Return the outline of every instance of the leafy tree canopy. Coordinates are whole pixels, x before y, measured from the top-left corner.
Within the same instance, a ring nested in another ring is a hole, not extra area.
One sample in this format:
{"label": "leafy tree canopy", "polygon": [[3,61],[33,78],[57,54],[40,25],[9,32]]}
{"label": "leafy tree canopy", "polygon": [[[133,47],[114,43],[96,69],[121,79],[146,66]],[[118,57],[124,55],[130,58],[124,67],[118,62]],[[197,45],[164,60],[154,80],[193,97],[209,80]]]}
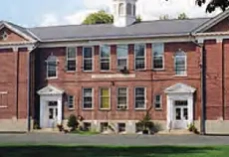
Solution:
{"label": "leafy tree canopy", "polygon": [[[83,24],[88,24],[86,25],[95,24],[106,24],[113,23],[114,20],[113,15],[110,14],[105,12],[106,11],[102,10],[95,13],[92,13],[87,16],[83,22]],[[137,22],[141,22],[142,20],[140,16],[137,16],[136,21]]]}
{"label": "leafy tree canopy", "polygon": [[[229,0],[195,0],[196,4],[201,7],[202,6],[207,3],[206,12],[209,12],[210,13],[215,11],[215,9],[219,8],[223,11],[225,11],[229,6]],[[170,0],[165,0],[168,1]]]}

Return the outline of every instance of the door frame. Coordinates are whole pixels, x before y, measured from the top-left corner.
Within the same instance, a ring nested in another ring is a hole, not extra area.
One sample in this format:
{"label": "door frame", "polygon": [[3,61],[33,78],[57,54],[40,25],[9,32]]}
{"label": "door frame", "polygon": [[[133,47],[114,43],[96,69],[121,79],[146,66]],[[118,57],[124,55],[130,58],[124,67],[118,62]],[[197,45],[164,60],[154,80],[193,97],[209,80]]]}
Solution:
{"label": "door frame", "polygon": [[[176,101],[180,101],[181,100],[175,100],[174,103],[174,109],[173,124],[173,129],[186,129],[187,127],[189,116],[189,112],[188,112],[189,110],[188,105],[188,101],[186,100],[182,100],[182,101],[186,101],[187,105],[181,106],[176,105]],[[176,115],[177,117],[177,109],[180,109],[180,120],[177,120]],[[184,110],[187,109],[187,118],[188,119],[184,118]],[[181,124],[178,124],[179,123]]]}
{"label": "door frame", "polygon": [[193,94],[191,93],[183,94],[185,93],[179,93],[177,94],[168,94],[167,97],[167,128],[168,130],[175,129],[173,124],[174,124],[175,106],[174,102],[177,101],[187,101],[188,115],[189,115],[188,118],[187,122],[188,124],[186,125],[193,123],[194,117],[194,107]]}
{"label": "door frame", "polygon": [[[62,98],[62,94],[59,94],[55,95],[41,95],[40,98],[40,127],[43,128],[49,128],[49,116],[48,118],[49,111],[49,105],[48,105],[50,101],[56,101],[57,103],[57,113],[58,111],[57,118],[57,124],[62,124],[63,110]],[[56,127],[55,125],[54,127]]]}

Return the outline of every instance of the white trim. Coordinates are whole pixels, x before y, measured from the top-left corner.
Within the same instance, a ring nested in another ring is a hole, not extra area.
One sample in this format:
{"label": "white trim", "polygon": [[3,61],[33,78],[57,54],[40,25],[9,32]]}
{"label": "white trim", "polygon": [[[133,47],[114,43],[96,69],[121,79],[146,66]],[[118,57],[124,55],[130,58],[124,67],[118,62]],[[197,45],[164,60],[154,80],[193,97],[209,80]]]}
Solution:
{"label": "white trim", "polygon": [[111,60],[112,62],[111,57],[111,45],[107,45],[107,46],[108,46],[110,51],[109,54],[109,70],[102,70],[101,67],[101,55],[102,47],[105,46],[106,46],[106,43],[105,45],[100,45],[99,50],[99,67],[101,72],[110,72],[111,70]]}
{"label": "white trim", "polygon": [[[109,110],[111,110],[111,88],[109,87],[99,87],[99,109],[103,111],[104,109],[104,111]],[[109,94],[109,106],[110,104],[109,108],[101,108],[101,89],[108,89],[109,91],[108,90]]]}
{"label": "white trim", "polygon": [[[93,110],[94,108],[94,88],[90,87],[83,87],[82,90],[82,109],[85,110]],[[92,94],[91,92],[92,102],[92,107],[90,108],[85,108],[84,105],[84,89],[91,89]]]}
{"label": "white trim", "polygon": [[[175,76],[181,77],[189,75],[187,73],[187,53],[182,50],[178,50],[176,53],[175,51],[174,62]],[[176,54],[178,53],[182,53],[186,55],[184,56],[185,62],[185,73],[183,74],[177,74],[176,71]]]}
{"label": "white trim", "polygon": [[[66,47],[65,52],[66,50],[65,54],[66,52],[65,58],[66,56],[66,61],[65,59],[66,63],[66,67],[65,68],[67,72],[76,72],[77,70],[77,53],[78,55],[77,47]],[[68,52],[69,48],[74,48],[75,52],[75,58],[74,59],[72,58],[70,59],[68,57]],[[68,62],[69,60],[71,60],[69,61],[75,60],[75,70],[68,70]]]}
{"label": "white trim", "polygon": [[80,46],[84,46],[105,45],[109,45],[128,44],[126,45],[133,44],[152,43],[161,43],[180,42],[191,42],[194,37],[191,37],[187,35],[186,36],[178,37],[156,37],[148,39],[140,38],[130,39],[122,40],[124,39],[110,40],[94,40],[74,41],[70,42],[70,41],[67,43],[63,41],[57,42],[59,41],[54,41],[50,42],[42,43],[39,44],[39,48],[43,48],[60,47],[65,47]]}
{"label": "white trim", "polygon": [[[116,46],[116,60],[117,58],[116,64],[117,70],[120,70],[118,64],[118,60],[121,59],[126,59],[126,65],[127,63],[126,68],[129,69],[129,45],[127,44],[119,44],[117,45]],[[118,53],[117,49],[118,51],[118,46],[122,45],[120,46],[126,46],[127,48],[127,56],[125,57],[121,57],[119,58],[117,54],[118,54],[117,51]]]}
{"label": "white trim", "polygon": [[[76,96],[67,94],[67,100],[68,110],[74,110],[75,108],[75,97]],[[70,108],[69,105],[69,97],[72,96],[73,98],[72,106],[74,107]]]}
{"label": "white trim", "polygon": [[[82,50],[83,50],[82,55],[82,62],[83,72],[93,72],[94,70],[94,46],[84,46]],[[84,59],[85,61],[84,55],[85,57],[84,50],[86,48],[91,48],[92,52],[92,58],[91,56],[92,64],[92,69],[90,70],[85,70],[84,67]]]}
{"label": "white trim", "polygon": [[[3,22],[3,25],[6,27],[20,36],[21,36],[30,41],[36,42],[34,41],[37,41],[27,35],[25,34],[13,27],[9,24],[5,22]],[[27,29],[26,29],[27,31],[29,30]]]}
{"label": "white trim", "polygon": [[[57,57],[52,54],[50,55],[49,55],[46,61],[46,79],[50,80],[51,79],[57,79],[58,77],[58,65],[57,67],[58,62]],[[50,77],[48,75],[48,62],[51,62],[49,61],[48,60],[50,56],[52,56],[56,57],[56,76]]]}
{"label": "white trim", "polygon": [[[163,106],[162,108],[163,104],[162,106],[162,94],[156,94],[154,97],[154,101],[153,105],[155,106],[153,106],[155,110],[162,110]],[[157,108],[156,105],[156,96],[160,96],[160,103],[159,101],[160,105],[160,108]]]}
{"label": "white trim", "polygon": [[[146,110],[147,108],[147,87],[139,86],[138,86],[134,88],[134,109],[138,111],[139,110]],[[144,108],[136,108],[136,89],[138,88],[144,88],[144,100],[145,98],[144,102],[145,100],[144,104]]]}
{"label": "white trim", "polygon": [[124,105],[126,105],[126,110],[130,109],[129,108],[129,88],[125,86],[121,87],[123,86],[120,86],[116,88],[116,101],[117,101],[116,105],[117,103],[116,108],[118,110],[122,110],[118,108],[119,104],[118,103],[118,98],[119,94],[118,96],[118,90],[122,88],[125,88],[126,90],[126,101],[128,103]]}
{"label": "white trim", "polygon": [[[160,71],[165,70],[165,44],[163,43],[152,43],[151,47],[152,47],[151,51],[153,52],[151,52],[152,56],[152,69],[156,71]],[[162,44],[163,46],[163,50],[162,61],[163,67],[161,68],[154,68],[154,46],[153,45],[155,44]]]}
{"label": "white trim", "polygon": [[[134,44],[134,69],[135,71],[139,71],[146,70],[147,66],[146,68],[147,64],[146,54],[147,52],[147,43],[143,43],[139,44]],[[136,56],[135,45],[144,45],[144,68],[142,69],[136,69]]]}

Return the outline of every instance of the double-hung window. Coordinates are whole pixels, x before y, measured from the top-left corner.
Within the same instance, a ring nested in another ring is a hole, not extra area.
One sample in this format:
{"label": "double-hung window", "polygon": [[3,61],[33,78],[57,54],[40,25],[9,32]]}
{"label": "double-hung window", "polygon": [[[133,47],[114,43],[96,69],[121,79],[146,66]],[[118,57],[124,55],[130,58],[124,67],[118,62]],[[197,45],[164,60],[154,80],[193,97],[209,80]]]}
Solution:
{"label": "double-hung window", "polygon": [[102,71],[106,71],[110,70],[110,47],[109,45],[105,45],[101,47],[100,56],[100,67]]}
{"label": "double-hung window", "polygon": [[76,48],[74,47],[67,47],[66,52],[66,70],[69,71],[75,71],[76,69]]}
{"label": "double-hung window", "polygon": [[101,88],[100,91],[100,108],[103,109],[110,109],[110,89],[108,88]]}
{"label": "double-hung window", "polygon": [[93,107],[93,89],[91,88],[84,88],[83,91],[83,108],[86,109],[92,109]]}
{"label": "double-hung window", "polygon": [[69,109],[74,109],[74,96],[70,95],[68,95],[67,98],[67,104]]}
{"label": "double-hung window", "polygon": [[84,47],[83,50],[83,65],[84,71],[92,71],[93,69],[93,47]]}
{"label": "double-hung window", "polygon": [[135,88],[135,108],[138,109],[145,109],[146,107],[145,101],[146,95],[146,89],[143,87],[137,87],[139,88]]}
{"label": "double-hung window", "polygon": [[46,69],[47,78],[56,78],[57,76],[57,58],[55,56],[51,55],[50,55],[46,61],[47,65],[47,71]]}
{"label": "double-hung window", "polygon": [[126,68],[128,68],[128,45],[117,45],[117,66],[119,70]]}
{"label": "double-hung window", "polygon": [[181,76],[185,75],[187,74],[186,63],[186,53],[182,51],[179,51],[175,53],[174,61],[175,63],[174,62],[175,66],[175,74]]}
{"label": "double-hung window", "polygon": [[152,47],[153,51],[153,69],[158,70],[160,70],[164,68],[164,44],[162,43],[154,43]]}
{"label": "double-hung window", "polygon": [[135,69],[138,70],[145,69],[145,44],[136,44],[134,49],[135,53]]}
{"label": "double-hung window", "polygon": [[117,108],[120,109],[127,109],[127,102],[128,104],[127,97],[127,88],[118,88],[117,95],[117,100],[118,104],[117,102]]}
{"label": "double-hung window", "polygon": [[154,101],[154,105],[155,109],[161,109],[162,107],[162,102],[161,95],[156,95]]}

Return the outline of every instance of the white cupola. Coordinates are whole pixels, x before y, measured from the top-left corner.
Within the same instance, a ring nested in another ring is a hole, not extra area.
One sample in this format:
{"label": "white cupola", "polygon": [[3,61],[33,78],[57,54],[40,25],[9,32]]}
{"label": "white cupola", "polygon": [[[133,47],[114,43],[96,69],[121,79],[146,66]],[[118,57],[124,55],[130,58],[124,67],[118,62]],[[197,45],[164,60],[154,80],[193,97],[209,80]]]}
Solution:
{"label": "white cupola", "polygon": [[137,0],[113,0],[113,10],[114,22],[114,26],[119,27],[125,27],[133,24],[136,20],[136,4]]}

